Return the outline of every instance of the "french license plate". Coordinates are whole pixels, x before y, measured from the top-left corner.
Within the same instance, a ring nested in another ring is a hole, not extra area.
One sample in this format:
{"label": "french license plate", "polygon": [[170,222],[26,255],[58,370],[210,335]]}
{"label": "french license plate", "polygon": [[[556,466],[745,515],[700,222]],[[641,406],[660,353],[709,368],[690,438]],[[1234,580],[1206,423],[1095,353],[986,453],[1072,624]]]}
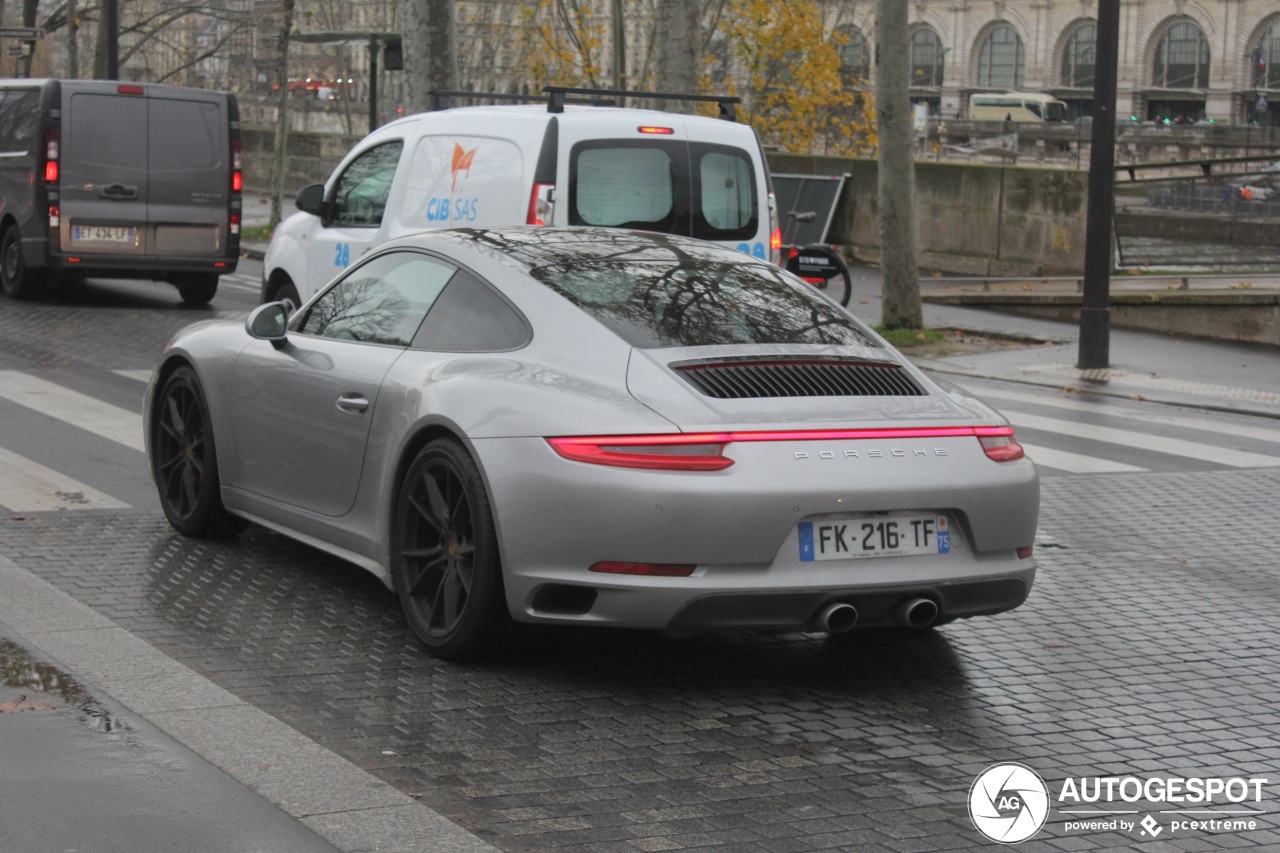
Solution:
{"label": "french license plate", "polygon": [[77,225],[71,227],[71,238],[73,242],[97,242],[136,243],[137,228],[129,227],[82,225]]}
{"label": "french license plate", "polygon": [[801,522],[798,526],[800,558],[803,562],[897,556],[947,554],[952,549],[948,517],[941,514],[921,513],[841,519],[818,522]]}

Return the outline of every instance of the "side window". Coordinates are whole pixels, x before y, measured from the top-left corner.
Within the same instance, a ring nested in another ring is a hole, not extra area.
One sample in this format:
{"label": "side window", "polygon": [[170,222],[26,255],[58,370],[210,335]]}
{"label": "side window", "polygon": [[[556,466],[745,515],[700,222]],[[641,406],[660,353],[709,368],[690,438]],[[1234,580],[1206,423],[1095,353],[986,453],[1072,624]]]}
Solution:
{"label": "side window", "polygon": [[570,224],[633,228],[670,233],[686,233],[687,221],[678,214],[684,170],[679,163],[684,159],[683,143],[641,145],[621,141],[584,143],[574,146],[570,161]]}
{"label": "side window", "polygon": [[412,251],[401,251],[380,255],[356,268],[329,288],[294,327],[302,334],[367,343],[408,346],[428,312],[457,268],[436,258]]}
{"label": "side window", "polygon": [[377,227],[381,223],[403,145],[399,140],[381,145],[365,152],[352,162],[338,179],[334,191],[331,210],[332,223],[340,225]]}
{"label": "side window", "polygon": [[516,349],[528,343],[531,335],[521,315],[490,287],[464,270],[459,270],[427,315],[412,344],[416,349],[452,352],[496,352]]}
{"label": "side window", "polygon": [[38,107],[39,101],[39,90],[16,88],[7,90],[0,90],[0,151],[12,152],[29,150],[38,132],[40,115]]}
{"label": "side window", "polygon": [[745,240],[754,237],[758,228],[757,203],[758,194],[753,164],[749,155],[740,149],[696,143],[691,146],[691,156],[694,162],[695,202],[692,236],[699,239],[716,240]]}

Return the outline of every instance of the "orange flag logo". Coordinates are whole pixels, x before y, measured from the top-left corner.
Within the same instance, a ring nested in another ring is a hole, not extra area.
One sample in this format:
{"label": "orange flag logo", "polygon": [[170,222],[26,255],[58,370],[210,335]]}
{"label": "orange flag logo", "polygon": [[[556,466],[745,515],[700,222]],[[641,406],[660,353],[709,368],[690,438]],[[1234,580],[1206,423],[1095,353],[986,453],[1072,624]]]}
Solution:
{"label": "orange flag logo", "polygon": [[451,194],[457,192],[456,185],[459,172],[465,171],[468,177],[477,149],[466,151],[456,142],[455,147],[453,152],[451,172],[452,173]]}

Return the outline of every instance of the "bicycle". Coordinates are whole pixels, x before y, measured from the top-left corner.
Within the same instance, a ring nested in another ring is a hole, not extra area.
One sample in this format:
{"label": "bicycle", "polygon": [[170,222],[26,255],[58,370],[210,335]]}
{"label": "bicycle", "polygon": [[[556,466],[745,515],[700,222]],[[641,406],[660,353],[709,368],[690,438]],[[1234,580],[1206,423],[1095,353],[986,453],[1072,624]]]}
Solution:
{"label": "bicycle", "polygon": [[851,296],[851,278],[848,265],[835,247],[821,244],[810,244],[796,247],[792,242],[801,223],[812,221],[816,216],[815,211],[799,212],[792,210],[786,215],[790,221],[782,243],[786,269],[822,291],[841,306],[847,307]]}

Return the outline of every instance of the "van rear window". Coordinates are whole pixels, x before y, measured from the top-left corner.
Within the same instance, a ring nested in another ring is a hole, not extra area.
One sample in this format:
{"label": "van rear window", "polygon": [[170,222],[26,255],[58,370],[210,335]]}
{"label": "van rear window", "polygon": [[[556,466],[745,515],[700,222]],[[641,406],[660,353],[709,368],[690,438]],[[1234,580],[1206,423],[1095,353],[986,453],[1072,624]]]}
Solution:
{"label": "van rear window", "polygon": [[758,202],[759,194],[754,164],[748,152],[727,145],[667,140],[597,140],[574,145],[570,160],[569,224],[628,228],[684,235],[706,240],[739,241],[756,238],[759,225]]}

